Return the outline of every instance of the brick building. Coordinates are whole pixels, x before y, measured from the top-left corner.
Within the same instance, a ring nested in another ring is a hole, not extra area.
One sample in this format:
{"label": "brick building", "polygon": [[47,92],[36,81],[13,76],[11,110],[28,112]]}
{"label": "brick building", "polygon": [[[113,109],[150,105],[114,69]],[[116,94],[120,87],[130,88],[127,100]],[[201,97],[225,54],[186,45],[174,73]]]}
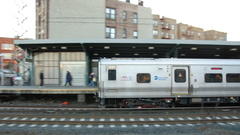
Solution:
{"label": "brick building", "polygon": [[177,24],[175,19],[168,18],[163,16],[161,19],[159,15],[153,15],[153,39],[177,39],[178,35],[177,37]]}
{"label": "brick building", "polygon": [[151,9],[143,7],[144,6],[131,4],[127,2],[123,2],[114,0],[106,0],[106,21],[105,19],[106,25],[106,36],[105,38],[130,39],[146,38],[151,39],[152,31],[152,25],[148,25],[152,23],[152,18],[148,18],[151,14]]}
{"label": "brick building", "polygon": [[226,33],[215,31],[205,31],[201,28],[196,27],[181,23],[177,24],[177,20],[152,14],[152,9],[145,7],[142,0],[137,4],[131,4],[129,0],[124,1],[114,0],[71,0],[71,2],[63,0],[53,1],[55,0],[36,0],[36,38],[39,39],[62,39],[60,38],[77,39],[81,38],[88,39],[157,39],[179,39],[202,40],[221,40],[226,41]]}
{"label": "brick building", "polygon": [[161,20],[161,25],[162,31],[161,35],[162,39],[176,39],[178,38],[177,31],[177,23],[175,19],[168,18],[163,16],[160,20]]}
{"label": "brick building", "polygon": [[148,16],[152,15],[151,9],[145,7],[124,2],[115,0],[76,0],[72,0],[71,2],[63,0],[53,1],[55,0],[36,0],[36,37],[38,39],[45,39],[74,38],[94,38],[98,39],[111,38],[147,38],[152,39],[152,25],[148,25],[152,23],[152,18]]}
{"label": "brick building", "polygon": [[[2,55],[0,59],[4,58],[3,59],[4,70],[5,69],[14,69],[14,67],[17,63],[16,59],[14,59],[14,57],[18,57],[16,53],[18,49],[14,44],[13,41],[18,39],[14,38],[10,38],[0,37],[0,54],[3,54],[3,58]],[[1,67],[2,69],[2,65],[1,63]]]}
{"label": "brick building", "polygon": [[214,30],[209,30],[204,32],[205,38],[203,39],[208,40],[213,40],[226,41],[227,39],[227,33],[223,32],[221,32]]}
{"label": "brick building", "polygon": [[188,25],[188,24],[179,23],[178,26],[178,39],[182,39],[195,40],[204,40],[204,30],[201,28],[196,27]]}

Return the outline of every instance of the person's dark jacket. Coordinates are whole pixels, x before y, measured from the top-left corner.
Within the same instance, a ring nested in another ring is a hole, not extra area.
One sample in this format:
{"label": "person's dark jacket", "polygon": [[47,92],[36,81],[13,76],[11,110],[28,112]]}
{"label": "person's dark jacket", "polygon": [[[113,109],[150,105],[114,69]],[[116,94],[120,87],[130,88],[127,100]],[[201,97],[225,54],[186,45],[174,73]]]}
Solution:
{"label": "person's dark jacket", "polygon": [[40,73],[40,79],[43,80],[44,78],[44,74],[42,73]]}
{"label": "person's dark jacket", "polygon": [[70,73],[71,72],[67,72],[66,79],[67,82],[72,81],[72,77]]}

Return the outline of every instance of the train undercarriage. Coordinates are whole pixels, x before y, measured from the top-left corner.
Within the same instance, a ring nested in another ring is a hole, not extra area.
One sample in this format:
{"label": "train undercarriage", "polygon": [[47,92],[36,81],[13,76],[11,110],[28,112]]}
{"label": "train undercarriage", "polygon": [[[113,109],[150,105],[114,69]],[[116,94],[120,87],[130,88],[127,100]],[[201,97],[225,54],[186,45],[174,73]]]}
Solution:
{"label": "train undercarriage", "polygon": [[109,99],[100,99],[100,107],[106,108],[105,107],[124,108],[161,108],[174,107],[180,105],[187,105],[208,103],[227,104],[235,104],[240,103],[240,97],[200,97],[196,98],[139,98],[123,99],[119,98],[115,99],[107,98]]}

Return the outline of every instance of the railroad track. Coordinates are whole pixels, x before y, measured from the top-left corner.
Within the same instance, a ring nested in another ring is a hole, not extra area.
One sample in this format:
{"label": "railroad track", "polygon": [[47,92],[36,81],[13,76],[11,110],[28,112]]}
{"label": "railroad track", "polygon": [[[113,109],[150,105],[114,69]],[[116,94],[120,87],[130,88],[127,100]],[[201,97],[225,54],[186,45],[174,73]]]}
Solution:
{"label": "railroad track", "polygon": [[184,107],[178,108],[154,108],[136,109],[123,108],[119,109],[113,108],[107,108],[103,109],[97,108],[71,108],[53,107],[55,108],[47,107],[0,107],[0,124],[11,124],[52,125],[110,125],[157,125],[188,124],[194,124],[217,123],[240,123],[240,110],[238,106],[232,107],[203,107],[188,108]]}
{"label": "railroad track", "polygon": [[158,125],[171,124],[191,124],[216,123],[238,123],[240,122],[239,118],[237,119],[223,119],[209,120],[205,119],[201,120],[171,120],[161,121],[157,120],[149,121],[145,120],[137,121],[133,120],[135,121],[49,121],[25,120],[0,120],[0,123],[3,124],[37,124],[42,125],[46,124],[51,125],[88,125],[143,125],[147,124],[150,125],[160,124]]}
{"label": "railroad track", "polygon": [[108,114],[102,115],[104,114],[94,115],[45,115],[47,114],[42,115],[38,115],[34,114],[35,115],[21,114],[0,114],[0,124],[27,124],[50,125],[104,125],[146,125],[180,124],[193,124],[216,123],[240,123],[240,114],[238,113],[213,114],[210,114],[207,113],[203,114],[181,114],[169,115],[141,114],[137,115],[121,114],[123,115],[116,114],[106,115]]}
{"label": "railroad track", "polygon": [[52,111],[94,111],[98,112],[101,111],[105,112],[106,111],[111,112],[122,111],[120,112],[129,111],[136,111],[136,112],[140,110],[142,112],[147,111],[145,112],[153,111],[151,112],[158,111],[165,111],[178,110],[182,110],[193,111],[198,110],[202,111],[209,110],[228,109],[236,109],[240,110],[240,106],[231,106],[213,107],[185,107],[167,108],[91,108],[85,108],[73,107],[61,106],[57,107],[37,106],[0,106],[0,110],[3,111],[9,111],[9,110],[13,112],[22,111],[30,111],[28,110],[35,111],[43,111],[47,110]]}

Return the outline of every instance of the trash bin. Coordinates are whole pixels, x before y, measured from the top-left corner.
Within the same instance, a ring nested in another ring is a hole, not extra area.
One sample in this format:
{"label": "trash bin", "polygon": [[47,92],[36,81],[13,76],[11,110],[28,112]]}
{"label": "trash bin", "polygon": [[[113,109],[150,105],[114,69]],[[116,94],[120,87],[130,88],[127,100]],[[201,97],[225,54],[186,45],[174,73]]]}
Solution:
{"label": "trash bin", "polygon": [[5,80],[4,85],[7,86],[13,86],[14,85],[13,81],[13,77],[5,77],[5,78],[4,82]]}

